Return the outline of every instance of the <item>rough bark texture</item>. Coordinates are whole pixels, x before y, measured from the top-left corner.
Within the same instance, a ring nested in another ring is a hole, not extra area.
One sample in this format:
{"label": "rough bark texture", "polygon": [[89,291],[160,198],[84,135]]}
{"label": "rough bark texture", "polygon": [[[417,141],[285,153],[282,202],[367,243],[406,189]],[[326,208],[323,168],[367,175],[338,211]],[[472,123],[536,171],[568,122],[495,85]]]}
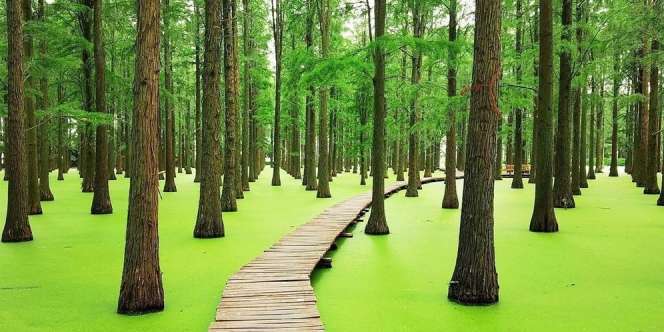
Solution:
{"label": "rough bark texture", "polygon": [[[29,215],[35,215],[42,214],[42,209],[40,201],[39,174],[37,136],[37,124],[35,112],[35,99],[29,92],[22,96],[24,100],[25,120],[25,131],[27,147],[28,186],[29,198]],[[23,60],[26,64],[23,68],[29,68],[28,64],[33,56],[33,39],[31,35],[26,33],[23,40],[23,48],[24,52]],[[23,0],[22,4],[24,23],[33,20],[32,5],[32,0]],[[35,81],[32,75],[28,75],[25,84],[25,91],[30,91],[37,88],[35,85]]]}
{"label": "rough bark texture", "polygon": [[[553,201],[554,207],[563,208],[575,208],[575,203],[571,188],[570,149],[571,145],[570,134],[571,134],[570,127],[571,83],[572,79],[571,64],[571,55],[569,49],[564,49],[560,56],[560,72],[558,102],[558,128],[556,138],[556,146],[554,194]],[[562,18],[563,32],[561,38],[561,43],[571,43],[572,13],[572,0],[562,0]]]}
{"label": "rough bark texture", "polygon": [[[310,86],[307,90],[305,99],[306,117],[305,150],[304,152],[305,156],[305,167],[303,181],[306,186],[306,191],[312,191],[317,190],[316,169],[316,154],[315,150],[316,144],[316,124],[314,100],[315,94],[314,88]],[[314,7],[313,0],[307,0],[307,14],[305,32],[305,43],[308,51],[312,53],[313,41],[313,33]]]}
{"label": "rough bark texture", "polygon": [[138,18],[137,27],[136,61],[134,85],[133,136],[133,157],[130,190],[123,274],[117,311],[123,314],[138,314],[164,310],[164,295],[159,260],[158,217],[159,190],[158,173],[159,134],[158,130],[159,62],[160,13],[158,0],[143,0],[137,3]]}
{"label": "rough bark texture", "polygon": [[173,96],[174,94],[172,72],[172,49],[169,34],[170,25],[169,12],[170,8],[169,0],[162,0],[162,7],[164,11],[163,21],[164,21],[163,47],[164,53],[164,83],[167,94],[163,99],[164,103],[165,117],[165,175],[164,192],[177,192],[177,188],[175,182],[175,118],[173,104]]}
{"label": "rough bark texture", "polygon": [[[40,201],[53,201],[54,197],[51,191],[49,178],[50,168],[50,142],[49,138],[50,128],[50,122],[48,117],[44,117],[38,125],[39,141],[39,177]],[[45,74],[40,77],[40,86],[39,109],[45,111],[49,106],[48,84],[47,75]],[[45,11],[44,0],[40,0],[38,8],[38,19],[43,22],[45,18]],[[47,46],[46,40],[40,41],[40,55],[43,60],[46,56]]]}
{"label": "rough bark texture", "polygon": [[[523,109],[517,107],[514,111],[514,147],[513,151],[514,157],[514,175],[511,188],[515,189],[519,189],[523,188],[522,172],[523,158],[523,131],[522,127]],[[516,39],[517,66],[516,71],[516,78],[517,84],[521,84],[522,76],[521,60],[520,60],[523,49],[522,48],[522,0],[517,0],[516,5],[516,16],[517,20]]]}
{"label": "rough bark texture", "polygon": [[596,145],[596,141],[595,137],[596,131],[596,111],[597,103],[594,98],[596,91],[596,86],[597,88],[595,77],[592,77],[591,82],[591,100],[589,109],[590,113],[589,128],[588,153],[588,167],[587,174],[586,178],[592,180],[596,179],[595,171]]}
{"label": "rough bark texture", "polygon": [[195,127],[194,125],[195,133],[195,173],[194,182],[200,182],[201,172],[202,174],[201,165],[201,158],[203,151],[202,144],[203,146],[201,114],[201,86],[200,53],[201,48],[200,45],[200,12],[196,1],[194,1],[195,41],[195,76],[196,74],[195,83]]}
{"label": "rough bark texture", "polygon": [[[82,124],[79,128],[79,133],[81,137],[80,164],[79,164],[82,177],[82,192],[94,192],[95,154],[95,132],[90,124]],[[93,66],[90,51],[85,47],[82,52],[82,62],[83,80],[82,89],[84,110],[87,112],[94,112]],[[92,12],[93,0],[82,0],[82,4],[90,10],[82,11],[79,15],[79,22],[83,37],[91,44],[93,44],[91,14]]]}
{"label": "rough bark texture", "polygon": [[[442,208],[449,209],[455,209],[459,208],[459,202],[457,194],[456,185],[456,114],[457,104],[450,103],[447,110],[448,114],[448,126],[446,136],[445,167],[445,184],[444,195],[442,203]],[[448,57],[449,62],[447,76],[447,94],[451,101],[456,97],[456,65],[456,55],[451,47]],[[449,14],[448,39],[451,44],[456,42],[457,34],[457,0],[450,0],[449,5]]]}
{"label": "rough bark texture", "polygon": [[[365,229],[366,234],[376,235],[389,234],[389,229],[386,221],[384,201],[385,149],[385,120],[386,116],[385,95],[385,56],[383,48],[379,46],[374,49],[374,62],[375,68],[373,82],[374,89],[373,134],[372,157],[372,166],[373,170],[371,215]],[[377,0],[374,7],[375,13],[375,35],[377,39],[383,37],[385,30],[386,0]]]}
{"label": "rough bark texture", "polygon": [[[318,143],[319,147],[318,174],[318,179],[317,198],[327,198],[331,197],[329,184],[330,180],[329,163],[328,131],[329,119],[328,109],[329,99],[329,87],[323,86],[319,91],[320,104],[319,115],[319,128]],[[330,0],[321,0],[319,7],[319,14],[321,37],[321,55],[323,59],[328,57],[330,42]]]}
{"label": "rough bark texture", "polygon": [[[657,176],[659,163],[658,154],[658,148],[659,124],[659,105],[658,101],[659,85],[659,71],[657,66],[657,62],[653,62],[650,72],[650,77],[649,120],[647,135],[648,136],[648,152],[646,156],[646,165],[644,194],[660,194]],[[652,54],[656,56],[659,48],[658,41],[652,40]]]}
{"label": "rough bark texture", "polygon": [[[222,18],[221,0],[207,0],[205,4],[205,46],[203,72],[203,91],[202,128],[203,132],[202,139],[201,172],[200,195],[196,225],[194,231],[194,238],[216,238],[224,235],[224,230],[221,210],[220,189],[221,176],[220,171],[221,165],[220,146],[220,122],[221,112],[220,97],[221,60]],[[230,4],[224,3],[224,9]]]}
{"label": "rough bark texture", "polygon": [[2,242],[16,242],[31,241],[33,237],[28,218],[29,199],[28,186],[28,176],[25,141],[24,112],[23,49],[23,20],[21,0],[7,0],[6,4],[7,24],[7,67],[7,100],[8,112],[5,138],[7,143],[5,154],[5,174],[9,176],[6,218],[2,235]]}
{"label": "rough bark texture", "polygon": [[[235,40],[233,34],[233,22],[235,19],[233,11],[233,3],[237,0],[223,0],[223,22],[224,69],[225,116],[224,164],[224,176],[222,194],[221,198],[223,211],[237,211],[237,204],[236,200],[237,196],[235,180],[240,180],[236,178],[236,147],[238,138],[236,134],[237,117],[238,109],[236,84],[235,55],[234,57]],[[206,19],[206,24],[210,23]]]}
{"label": "rough bark texture", "polygon": [[536,134],[538,146],[537,151],[537,175],[534,208],[530,224],[530,231],[537,232],[555,232],[559,230],[553,206],[552,177],[552,139],[553,135],[552,120],[553,60],[553,10],[551,1],[540,1],[539,6],[539,39],[540,43],[539,56],[539,81],[537,115],[537,130]]}
{"label": "rough bark texture", "polygon": [[494,200],[494,179],[493,175],[497,120],[500,113],[498,106],[498,86],[501,70],[500,57],[501,5],[499,0],[476,1],[472,88],[467,151],[468,164],[465,174],[458,249],[455,269],[449,287],[448,296],[450,300],[464,304],[477,305],[491,304],[498,301],[498,277],[495,265],[493,204]]}
{"label": "rough bark texture", "polygon": [[[107,125],[102,124],[97,126],[96,131],[96,163],[95,178],[93,199],[91,209],[91,214],[111,214],[113,210],[110,195],[108,182],[109,178],[108,159],[108,148]],[[96,96],[95,100],[96,104],[96,112],[101,113],[107,113],[105,90],[105,55],[103,43],[102,10],[102,0],[95,0],[93,10],[94,15],[93,22],[94,49]]]}
{"label": "rough bark texture", "polygon": [[[419,173],[420,167],[418,167],[419,137],[416,128],[419,116],[418,92],[415,92],[410,105],[409,124],[409,133],[408,140],[409,144],[408,169],[408,184],[405,197],[418,197],[418,189],[420,185],[419,180]],[[424,26],[422,10],[422,5],[420,0],[415,0],[412,5],[413,33],[413,37],[418,39],[421,38],[424,32]],[[413,51],[411,73],[411,85],[416,86],[420,83],[421,77],[422,54],[421,50],[416,48]]]}
{"label": "rough bark texture", "polygon": [[580,131],[581,127],[581,96],[579,88],[575,88],[572,93],[574,101],[573,102],[573,119],[572,117],[573,124],[572,147],[571,172],[571,190],[573,195],[581,195],[580,182],[580,160],[581,152],[580,141],[581,135]]}
{"label": "rough bark texture", "polygon": [[251,109],[250,94],[252,81],[250,72],[252,65],[249,59],[253,54],[250,45],[250,29],[252,13],[248,0],[243,0],[243,50],[245,57],[243,71],[243,92],[244,96],[243,101],[242,130],[242,144],[241,167],[241,182],[243,191],[249,191],[249,149],[250,143],[249,126]]}
{"label": "rough bark texture", "polygon": [[281,162],[281,130],[280,126],[281,110],[281,73],[282,65],[281,61],[282,55],[282,45],[283,33],[281,5],[281,0],[272,0],[272,24],[275,49],[275,108],[273,134],[273,166],[272,186],[281,186],[280,176]]}

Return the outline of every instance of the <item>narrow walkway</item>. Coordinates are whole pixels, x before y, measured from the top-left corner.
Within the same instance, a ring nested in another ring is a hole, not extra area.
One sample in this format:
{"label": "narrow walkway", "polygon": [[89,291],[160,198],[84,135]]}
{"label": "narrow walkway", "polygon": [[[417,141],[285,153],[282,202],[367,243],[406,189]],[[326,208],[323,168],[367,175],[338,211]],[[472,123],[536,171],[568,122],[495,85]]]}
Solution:
{"label": "narrow walkway", "polygon": [[[336,240],[350,224],[355,223],[367,210],[371,203],[371,193],[366,193],[352,198],[328,208],[318,216],[284,237],[258,257],[230,277],[225,287],[221,301],[217,309],[215,321],[209,326],[209,331],[320,331],[324,330],[316,304],[316,298],[310,280],[310,275]],[[385,195],[389,196],[407,187],[405,181],[386,186]],[[445,180],[441,177],[421,179],[423,184]]]}

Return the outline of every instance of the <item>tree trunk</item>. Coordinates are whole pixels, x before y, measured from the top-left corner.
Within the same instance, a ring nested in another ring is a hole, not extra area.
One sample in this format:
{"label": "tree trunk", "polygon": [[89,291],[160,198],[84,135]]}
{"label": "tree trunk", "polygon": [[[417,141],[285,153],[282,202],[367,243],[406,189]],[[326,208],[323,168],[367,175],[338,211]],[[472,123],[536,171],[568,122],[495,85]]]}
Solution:
{"label": "tree trunk", "polygon": [[500,57],[501,3],[497,0],[476,2],[475,23],[475,33],[471,101],[467,156],[469,161],[465,174],[458,249],[455,269],[449,287],[448,296],[450,300],[464,304],[475,305],[491,304],[498,301],[498,277],[495,266],[493,205],[494,201],[494,154],[496,150],[496,136],[497,122],[500,111],[498,107],[498,89],[501,70]]}
{"label": "tree trunk", "polygon": [[[26,120],[25,127],[26,132],[27,152],[28,181],[29,203],[28,211],[30,215],[35,215],[42,214],[42,210],[40,200],[39,175],[37,138],[37,124],[35,112],[35,100],[31,93],[28,93],[23,96],[25,105]],[[23,68],[29,68],[28,64],[31,60],[33,56],[33,37],[27,32],[24,37],[24,46],[23,44],[24,55],[23,59],[27,65]],[[32,11],[32,0],[23,0],[23,15],[25,24],[34,19]],[[30,92],[35,86],[35,82],[32,75],[28,75],[25,84],[25,91]]]}
{"label": "tree trunk", "polygon": [[[572,76],[571,67],[571,55],[569,49],[564,49],[560,56],[560,71],[558,107],[558,129],[556,137],[555,180],[553,189],[554,193],[553,201],[554,207],[563,208],[575,208],[575,203],[571,188],[570,153],[570,121],[571,89]],[[565,44],[571,42],[572,15],[572,0],[563,0],[562,5],[562,18],[563,32],[561,38],[561,43]]]}
{"label": "tree trunk", "polygon": [[[658,101],[659,85],[659,71],[657,66],[657,62],[653,62],[650,72],[650,97],[649,114],[648,141],[648,149],[645,182],[644,194],[660,194],[657,177],[659,161],[658,156],[658,145],[657,147],[659,132],[659,105]],[[658,40],[652,40],[652,55],[657,56],[659,48]]]}
{"label": "tree trunk", "polygon": [[[523,109],[519,107],[513,110],[514,114],[514,147],[513,151],[514,157],[514,175],[511,188],[515,189],[519,189],[523,188],[522,172],[523,158],[523,136],[522,125]],[[517,84],[521,84],[522,78],[521,55],[523,50],[522,43],[523,28],[522,15],[522,0],[517,0],[516,5],[516,17],[517,21],[516,38],[516,45],[515,45],[517,57],[516,79]]]}
{"label": "tree trunk", "polygon": [[[238,194],[236,190],[236,180],[241,180],[236,178],[236,148],[237,142],[236,129],[237,121],[236,117],[238,112],[238,92],[236,89],[236,66],[234,53],[235,51],[235,41],[233,25],[236,18],[234,15],[233,10],[235,0],[223,0],[223,34],[224,56],[224,75],[225,113],[225,127],[224,154],[224,177],[222,195],[222,211],[237,211],[237,204],[236,199]],[[209,20],[205,24],[212,24]]]}
{"label": "tree trunk", "polygon": [[[91,214],[111,214],[113,209],[110,197],[108,182],[109,181],[108,168],[108,148],[107,125],[102,124],[97,126],[96,131],[96,150],[94,194],[91,209]],[[96,95],[95,101],[96,105],[96,112],[101,113],[107,113],[106,105],[105,86],[105,54],[103,46],[102,7],[102,0],[95,0],[93,9],[94,17],[93,21],[94,51]]]}
{"label": "tree trunk", "polygon": [[201,83],[200,60],[200,25],[199,21],[200,13],[199,9],[197,5],[197,1],[194,1],[195,47],[195,76],[196,74],[195,83],[195,129],[195,173],[194,182],[200,182],[201,172],[202,174],[201,165],[201,159],[203,148],[201,113]]}
{"label": "tree trunk", "polygon": [[[50,122],[46,115],[38,126],[39,140],[39,175],[40,201],[53,201],[54,197],[51,191],[49,179],[50,167],[50,142],[49,138],[50,130]],[[49,107],[48,84],[47,74],[40,76],[40,86],[39,109],[44,111]],[[45,9],[44,0],[40,0],[38,4],[38,17],[39,21],[44,22],[45,18]],[[47,44],[45,39],[40,42],[40,57],[45,60]]]}
{"label": "tree trunk", "polygon": [[[385,120],[386,116],[385,95],[385,56],[383,48],[379,46],[374,49],[374,66],[375,68],[373,82],[374,90],[373,133],[372,156],[372,167],[374,171],[372,181],[372,197],[371,214],[365,229],[365,234],[376,235],[389,234],[389,228],[386,221],[384,202],[385,197],[384,192],[385,188],[384,184],[385,162]],[[386,0],[377,0],[374,5],[375,15],[375,34],[376,38],[381,38],[384,34],[385,30],[386,4]]]}
{"label": "tree trunk", "polygon": [[[328,117],[329,87],[323,85],[319,91],[320,104],[319,115],[319,138],[318,143],[319,147],[318,176],[317,198],[327,198],[331,197],[329,184],[330,180],[329,167],[328,132]],[[330,45],[330,0],[321,0],[319,4],[319,16],[321,36],[321,55],[323,59],[327,59]]]}
{"label": "tree trunk", "polygon": [[165,175],[164,192],[177,192],[175,181],[175,122],[173,106],[174,100],[174,94],[172,76],[172,50],[169,37],[170,29],[170,21],[169,17],[170,5],[169,0],[162,0],[162,9],[164,12],[163,18],[164,28],[163,38],[164,56],[164,83],[167,94],[164,99],[165,119]]}
{"label": "tree trunk", "polygon": [[[419,117],[418,93],[416,91],[410,104],[409,127],[408,129],[409,137],[408,178],[408,183],[405,197],[418,197],[418,189],[420,185],[419,180],[418,156],[419,150],[418,146],[419,136],[416,129],[416,125]],[[413,33],[414,38],[419,39],[424,35],[424,26],[421,0],[415,0],[412,5]],[[416,87],[420,82],[421,76],[422,54],[420,49],[416,48],[413,50],[411,74],[411,84]]]}
{"label": "tree trunk", "polygon": [[251,66],[251,62],[249,59],[252,55],[250,44],[250,29],[252,12],[248,0],[242,0],[243,8],[243,49],[245,57],[243,71],[243,91],[244,97],[243,104],[242,127],[242,145],[241,168],[241,182],[243,191],[249,191],[249,147],[250,143],[249,132],[250,108],[250,98],[251,76],[250,72]]}
{"label": "tree trunk", "polygon": [[281,61],[282,53],[282,47],[283,29],[282,22],[283,14],[281,10],[281,0],[271,0],[272,6],[272,24],[275,49],[275,108],[273,134],[273,156],[272,165],[273,169],[272,184],[274,186],[280,186],[281,184],[280,178],[281,160],[281,130],[280,126],[281,110],[281,73],[282,65]]}
{"label": "tree trunk", "polygon": [[612,113],[612,124],[611,147],[611,163],[609,177],[619,177],[618,168],[618,114],[619,112],[618,101],[620,86],[620,58],[618,52],[614,56],[614,69],[613,90]]}
{"label": "tree trunk", "polygon": [[158,129],[159,63],[160,13],[158,0],[143,0],[136,3],[138,12],[135,77],[134,81],[133,152],[127,227],[123,274],[117,312],[123,314],[139,314],[164,310],[164,295],[159,260],[158,215],[159,193],[158,172],[159,134]]}
{"label": "tree trunk", "polygon": [[[455,103],[456,91],[456,83],[457,67],[449,64],[447,74],[447,94],[451,101],[447,109],[448,115],[448,126],[446,136],[445,165],[445,184],[444,195],[442,203],[442,208],[447,209],[459,209],[459,203],[456,186],[456,111],[459,106]],[[449,5],[449,15],[448,38],[450,44],[456,43],[457,35],[457,0],[450,0]],[[448,56],[448,60],[450,64],[455,64],[457,56],[451,47]]]}
{"label": "tree trunk", "polygon": [[[200,175],[200,193],[197,218],[193,237],[200,238],[215,238],[224,236],[224,228],[221,211],[220,186],[221,178],[220,125],[221,109],[220,100],[221,52],[222,28],[220,24],[222,20],[221,0],[205,0],[205,39],[203,75],[203,88],[202,131],[202,149]],[[231,8],[228,0],[224,0],[224,13]]]}
{"label": "tree trunk", "polygon": [[33,237],[28,218],[29,208],[28,173],[26,155],[26,129],[24,125],[25,114],[24,93],[24,77],[23,64],[24,58],[23,29],[21,0],[8,0],[6,4],[7,38],[7,102],[8,112],[6,130],[6,144],[5,174],[9,176],[6,218],[2,235],[2,242],[18,242],[31,241]]}
{"label": "tree trunk", "polygon": [[587,179],[593,180],[596,179],[595,170],[594,164],[596,156],[596,141],[595,136],[597,123],[596,122],[596,112],[597,102],[595,101],[596,97],[596,80],[594,75],[591,80],[591,93],[589,129],[588,156],[588,162]]}
{"label": "tree trunk", "polygon": [[502,113],[498,119],[498,123],[496,131],[497,137],[496,149],[494,159],[495,157],[494,179],[495,180],[503,180],[502,175],[502,168],[503,164],[502,160],[503,154],[502,128],[503,124],[503,118]]}
{"label": "tree trunk", "polygon": [[553,73],[553,10],[551,1],[540,1],[539,6],[539,39],[540,43],[539,56],[539,74],[538,101],[536,121],[537,133],[537,174],[535,200],[533,213],[530,224],[530,231],[537,232],[558,232],[558,226],[553,206],[552,177],[552,139],[553,135],[552,118],[553,114],[552,107]]}
{"label": "tree trunk", "polygon": [[[90,124],[82,124],[80,127],[80,134],[82,138],[79,159],[79,165],[83,179],[82,184],[82,192],[94,192],[95,166],[95,152],[94,150],[95,134]],[[93,112],[93,105],[94,101],[93,96],[94,89],[93,86],[93,66],[89,50],[84,48],[82,52],[83,88],[83,98],[84,110],[87,112]],[[82,0],[83,5],[89,10],[83,11],[79,14],[79,20],[82,31],[83,38],[93,45],[91,21],[90,13],[92,13],[93,0]]]}

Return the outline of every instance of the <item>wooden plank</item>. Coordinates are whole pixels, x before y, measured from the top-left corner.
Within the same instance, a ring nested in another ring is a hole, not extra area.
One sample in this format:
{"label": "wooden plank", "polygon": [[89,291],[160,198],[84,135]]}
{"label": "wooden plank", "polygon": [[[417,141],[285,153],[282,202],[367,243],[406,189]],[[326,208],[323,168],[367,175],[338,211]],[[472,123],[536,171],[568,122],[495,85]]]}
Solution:
{"label": "wooden plank", "polygon": [[[339,237],[353,237],[345,229],[350,225],[360,221],[362,216],[367,213],[371,203],[371,194],[362,194],[331,206],[307,223],[289,233],[229,278],[224,289],[221,301],[217,308],[215,320],[209,327],[209,331],[324,331],[310,279],[311,272],[322,262],[330,263],[324,256],[329,249],[336,248],[335,240]],[[385,187],[385,196],[406,188],[406,184],[402,182]],[[424,178],[422,184],[443,180],[441,178]]]}

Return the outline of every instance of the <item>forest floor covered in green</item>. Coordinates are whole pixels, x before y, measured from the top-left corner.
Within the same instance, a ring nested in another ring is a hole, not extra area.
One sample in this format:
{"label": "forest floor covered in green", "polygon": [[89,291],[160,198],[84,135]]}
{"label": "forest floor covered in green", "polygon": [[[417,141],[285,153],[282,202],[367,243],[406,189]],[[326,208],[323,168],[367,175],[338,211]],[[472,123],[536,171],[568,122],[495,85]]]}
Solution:
{"label": "forest floor covered in green", "polygon": [[526,184],[524,190],[510,190],[511,178],[497,183],[495,193],[495,232],[496,256],[500,287],[500,303],[486,307],[466,307],[447,301],[447,286],[454,268],[457,247],[460,210],[440,210],[443,189],[443,183],[425,185],[419,199],[406,198],[400,193],[385,201],[391,235],[381,237],[368,237],[356,230],[356,236],[345,241],[333,255],[333,269],[316,271],[313,280],[323,321],[328,331],[663,331],[664,324],[664,208],[655,205],[658,196],[645,196],[631,183],[629,175],[611,179],[601,174],[580,197],[576,197],[577,209],[556,210],[561,232],[554,234],[536,234],[528,231],[535,186]]}
{"label": "forest floor covered in green", "polygon": [[[295,227],[308,221],[336,202],[370,190],[370,186],[360,186],[358,174],[346,174],[336,177],[331,185],[332,199],[316,199],[316,192],[306,192],[299,182],[282,172],[282,187],[271,187],[271,169],[266,168],[260,178],[238,203],[239,212],[223,214],[226,238],[202,240],[193,238],[198,199],[198,185],[193,183],[193,175],[177,174],[178,193],[161,193],[159,227],[161,264],[165,295],[165,308],[164,312],[140,316],[124,316],[115,314],[122,270],[129,180],[122,178],[110,182],[114,214],[103,216],[90,216],[91,193],[80,193],[80,179],[74,169],[66,177],[66,181],[55,181],[55,171],[50,175],[55,202],[42,202],[44,216],[31,216],[30,221],[35,241],[17,244],[0,244],[0,331],[22,332],[27,331],[205,331],[212,321],[227,278]],[[7,182],[0,181],[0,221],[4,223],[6,210]]]}
{"label": "forest floor covered in green", "polygon": [[[391,235],[373,238],[362,234],[364,223],[360,223],[353,238],[344,241],[333,255],[333,269],[316,272],[313,279],[322,318],[328,331],[664,331],[664,240],[664,209],[654,205],[657,196],[643,196],[627,176],[612,178],[600,176],[577,200],[577,209],[557,210],[561,232],[556,234],[536,234],[528,231],[534,186],[526,184],[525,190],[511,190],[509,178],[496,184],[496,250],[500,287],[500,304],[488,307],[463,307],[446,300],[447,284],[454,269],[460,210],[440,210],[443,183],[425,185],[418,199],[405,198],[402,192],[385,201]],[[106,216],[91,216],[89,210],[92,194],[81,193],[79,176],[73,170],[64,181],[52,181],[55,202],[42,202],[45,215],[30,217],[35,241],[21,244],[0,244],[0,331],[204,331],[212,320],[226,279],[289,231],[312,218],[336,202],[371,189],[360,186],[357,174],[340,175],[331,185],[333,199],[315,199],[315,192],[305,192],[298,181],[282,173],[282,187],[271,187],[269,168],[239,203],[240,212],[223,214],[227,237],[203,241],[192,237],[199,189],[190,176],[178,174],[178,193],[162,193],[160,204],[160,251],[166,306],[164,312],[141,316],[122,316],[115,313],[123,259],[128,187],[128,179],[110,181],[115,214]],[[0,180],[0,218],[4,222],[7,184]]]}

